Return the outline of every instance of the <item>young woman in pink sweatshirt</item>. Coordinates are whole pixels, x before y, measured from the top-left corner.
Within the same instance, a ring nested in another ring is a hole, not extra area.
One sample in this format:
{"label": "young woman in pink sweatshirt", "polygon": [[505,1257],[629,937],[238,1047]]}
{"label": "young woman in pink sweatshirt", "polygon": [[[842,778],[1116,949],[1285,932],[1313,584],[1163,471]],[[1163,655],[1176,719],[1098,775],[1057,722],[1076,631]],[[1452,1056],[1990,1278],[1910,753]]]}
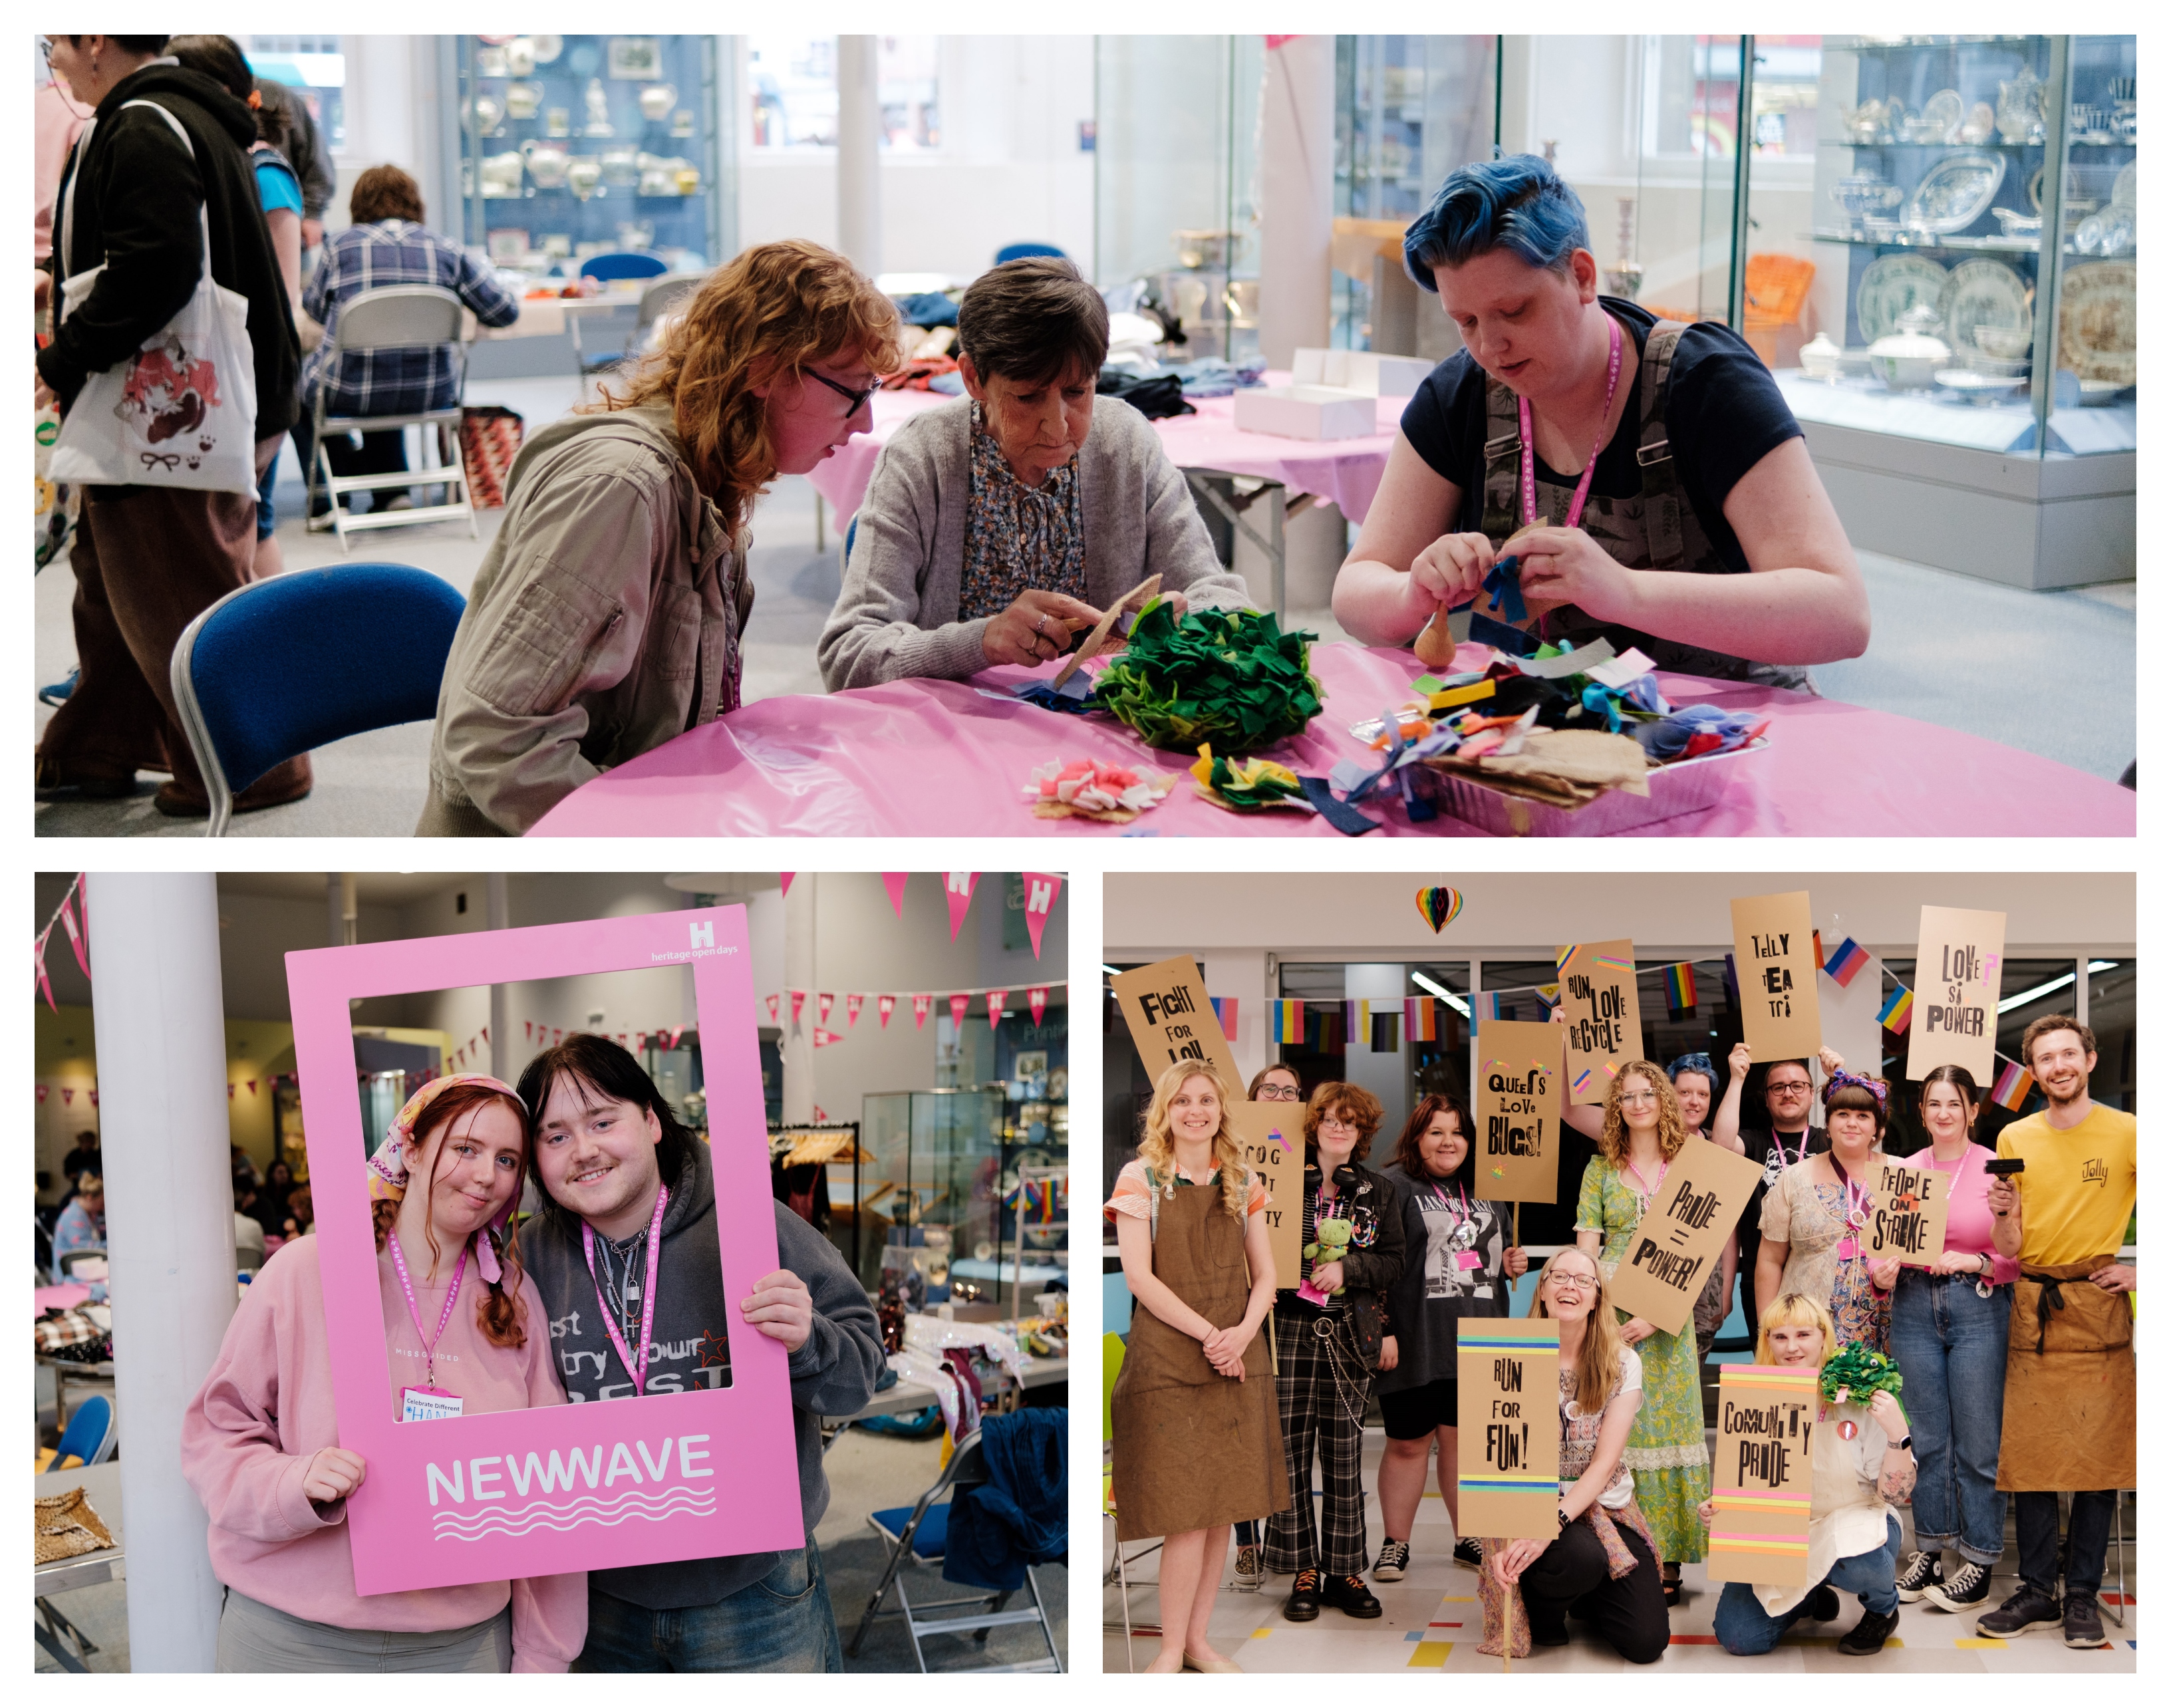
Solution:
{"label": "young woman in pink sweatshirt", "polygon": [[[209,1376],[183,1422],[183,1470],[209,1513],[212,1564],[227,1589],[217,1664],[221,1672],[565,1672],[583,1646],[587,1623],[585,1573],[360,1597],[355,1589],[344,1504],[368,1468],[338,1441],[316,1242],[312,1234],[284,1245],[246,1291]],[[408,1102],[369,1169],[394,1411],[456,1399],[464,1415],[566,1403],[542,1302],[520,1264],[512,1221],[527,1169],[528,1114],[512,1088],[487,1076],[458,1075],[432,1082]]]}

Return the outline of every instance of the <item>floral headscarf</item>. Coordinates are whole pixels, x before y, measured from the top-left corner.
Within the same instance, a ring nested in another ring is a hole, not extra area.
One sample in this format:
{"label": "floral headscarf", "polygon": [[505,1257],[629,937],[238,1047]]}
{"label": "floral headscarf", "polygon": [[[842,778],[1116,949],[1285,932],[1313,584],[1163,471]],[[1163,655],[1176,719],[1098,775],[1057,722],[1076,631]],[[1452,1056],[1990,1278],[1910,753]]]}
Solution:
{"label": "floral headscarf", "polygon": [[[517,1107],[523,1107],[514,1088],[493,1077],[478,1074],[453,1074],[429,1081],[412,1095],[387,1130],[385,1143],[367,1161],[367,1181],[370,1201],[398,1202],[404,1198],[410,1181],[403,1148],[415,1140],[423,1111],[439,1096],[458,1084],[477,1084],[507,1095]],[[496,1284],[501,1276],[494,1243],[487,1237],[476,1240],[477,1264],[485,1282]],[[502,1229],[508,1223],[515,1206],[510,1202],[485,1234]]]}

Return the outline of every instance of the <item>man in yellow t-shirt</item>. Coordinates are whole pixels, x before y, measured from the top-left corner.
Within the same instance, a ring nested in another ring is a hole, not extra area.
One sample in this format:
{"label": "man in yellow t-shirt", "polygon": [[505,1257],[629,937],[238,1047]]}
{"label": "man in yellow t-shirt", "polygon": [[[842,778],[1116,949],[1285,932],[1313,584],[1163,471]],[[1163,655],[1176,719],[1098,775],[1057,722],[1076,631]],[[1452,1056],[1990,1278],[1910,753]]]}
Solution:
{"label": "man in yellow t-shirt", "polygon": [[[2054,1014],[2033,1021],[2023,1037],[2022,1057],[2047,1100],[2044,1110],[2008,1127],[1998,1138],[1998,1158],[2023,1163],[2023,1172],[1994,1181],[1988,1194],[1997,1253],[2021,1261],[2013,1304],[1997,1487],[2013,1491],[2022,1585],[2001,1607],[1976,1621],[1981,1636],[2001,1638],[2061,1626],[2068,1647],[2102,1647],[2105,1641],[2097,1598],[2118,1491],[2136,1484],[2136,1395],[2130,1300],[2136,1270],[2116,1260],[2136,1197],[2136,1122],[2132,1115],[2093,1103],[2088,1086],[2097,1062],[2094,1035],[2072,1016]],[[2072,1491],[2072,1513],[2060,1592],[2058,1491]]]}

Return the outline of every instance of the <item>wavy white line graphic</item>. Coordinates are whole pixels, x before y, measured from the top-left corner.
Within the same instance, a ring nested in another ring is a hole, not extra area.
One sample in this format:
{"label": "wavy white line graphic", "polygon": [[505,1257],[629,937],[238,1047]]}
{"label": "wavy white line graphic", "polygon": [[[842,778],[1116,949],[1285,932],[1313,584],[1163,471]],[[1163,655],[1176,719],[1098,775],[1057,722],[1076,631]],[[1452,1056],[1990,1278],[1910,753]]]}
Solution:
{"label": "wavy white line graphic", "polygon": [[434,1520],[441,1523],[448,1519],[466,1521],[496,1516],[515,1519],[537,1511],[566,1514],[589,1507],[611,1509],[663,1498],[666,1494],[680,1494],[703,1498],[713,1498],[713,1491],[679,1486],[667,1491],[628,1490],[614,1496],[586,1495],[561,1502],[538,1499],[518,1507],[498,1502],[461,1512],[439,1512]]}
{"label": "wavy white line graphic", "polygon": [[437,1521],[436,1539],[473,1541],[494,1534],[516,1537],[541,1529],[566,1531],[592,1524],[616,1523],[629,1519],[658,1521],[671,1516],[713,1517],[716,1508],[713,1497],[703,1501],[683,1492],[662,1499],[653,1507],[638,1507],[608,1515],[598,1513],[540,1514],[517,1524],[492,1518],[470,1529],[448,1515]]}

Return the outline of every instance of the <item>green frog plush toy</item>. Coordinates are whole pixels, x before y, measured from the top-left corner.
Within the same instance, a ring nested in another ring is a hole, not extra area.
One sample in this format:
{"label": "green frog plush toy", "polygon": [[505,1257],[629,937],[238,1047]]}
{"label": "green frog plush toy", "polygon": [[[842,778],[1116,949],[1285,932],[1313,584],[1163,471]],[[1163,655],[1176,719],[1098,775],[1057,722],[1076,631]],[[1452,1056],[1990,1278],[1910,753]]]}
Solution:
{"label": "green frog plush toy", "polygon": [[[1315,1270],[1328,1263],[1340,1261],[1348,1252],[1354,1226],[1348,1218],[1327,1218],[1316,1222],[1315,1241],[1302,1247],[1302,1255],[1311,1262]],[[1338,1296],[1346,1291],[1345,1287],[1337,1287],[1331,1296]]]}

